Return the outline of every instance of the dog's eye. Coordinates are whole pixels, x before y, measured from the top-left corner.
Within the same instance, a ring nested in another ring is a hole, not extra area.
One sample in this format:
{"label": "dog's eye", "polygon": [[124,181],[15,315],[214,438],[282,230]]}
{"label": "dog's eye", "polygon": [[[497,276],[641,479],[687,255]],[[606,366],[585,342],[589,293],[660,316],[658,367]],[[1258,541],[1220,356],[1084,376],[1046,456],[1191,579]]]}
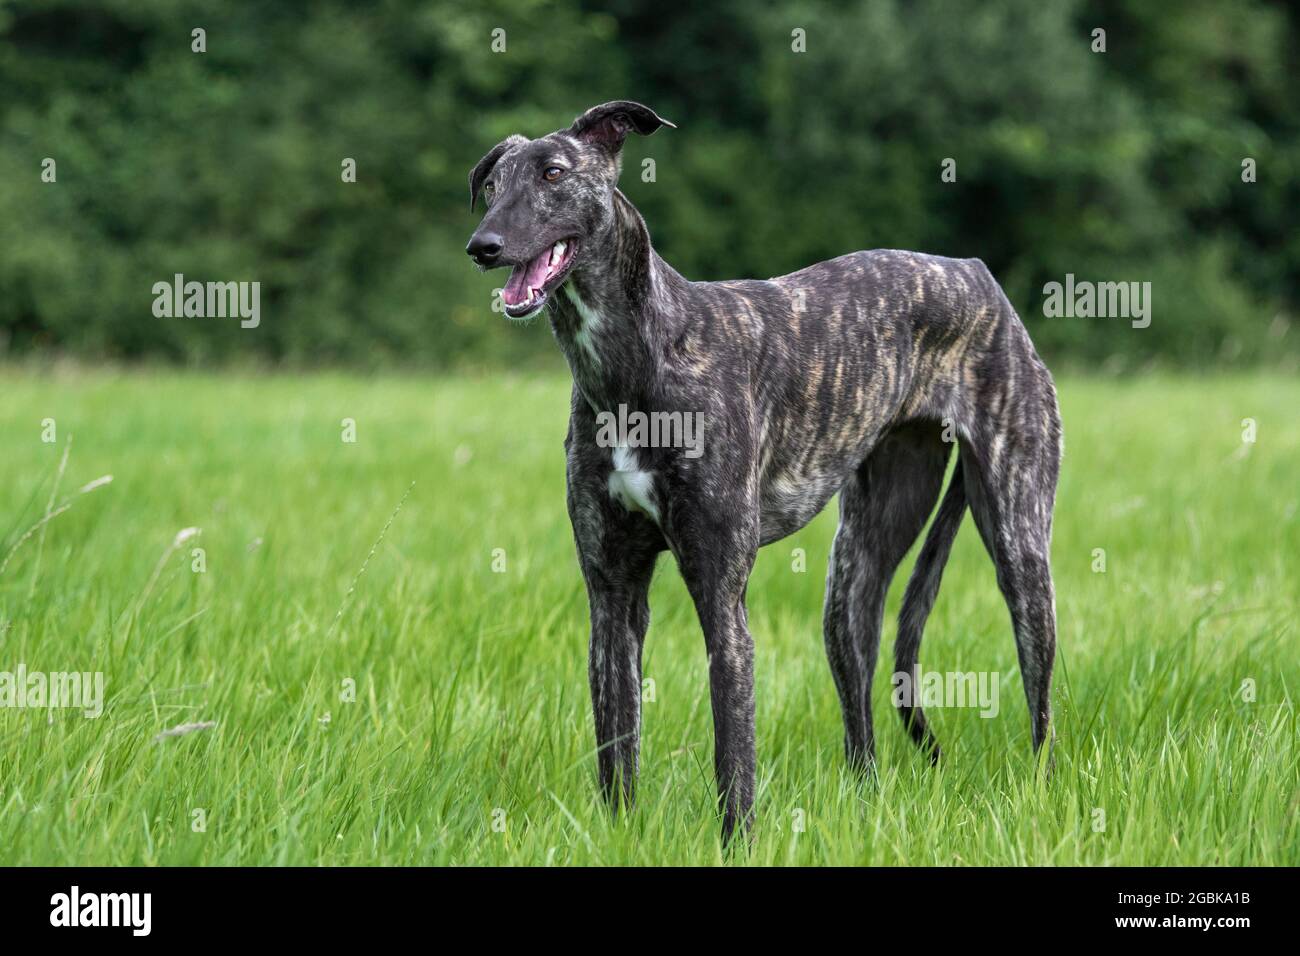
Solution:
{"label": "dog's eye", "polygon": [[557,166],[550,166],[545,169],[543,173],[543,178],[549,182],[556,182],[563,174],[564,170]]}
{"label": "dog's eye", "polygon": [[495,183],[490,181],[485,184],[483,188],[485,195],[490,197],[495,191]]}

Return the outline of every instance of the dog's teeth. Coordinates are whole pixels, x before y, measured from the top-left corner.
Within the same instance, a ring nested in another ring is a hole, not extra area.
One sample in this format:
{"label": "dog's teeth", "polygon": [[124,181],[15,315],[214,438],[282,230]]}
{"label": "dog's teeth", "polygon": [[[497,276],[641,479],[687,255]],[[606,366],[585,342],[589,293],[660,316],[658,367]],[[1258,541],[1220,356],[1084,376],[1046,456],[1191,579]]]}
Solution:
{"label": "dog's teeth", "polygon": [[556,265],[562,260],[566,247],[565,242],[559,241],[553,246],[552,253],[550,260],[550,265]]}

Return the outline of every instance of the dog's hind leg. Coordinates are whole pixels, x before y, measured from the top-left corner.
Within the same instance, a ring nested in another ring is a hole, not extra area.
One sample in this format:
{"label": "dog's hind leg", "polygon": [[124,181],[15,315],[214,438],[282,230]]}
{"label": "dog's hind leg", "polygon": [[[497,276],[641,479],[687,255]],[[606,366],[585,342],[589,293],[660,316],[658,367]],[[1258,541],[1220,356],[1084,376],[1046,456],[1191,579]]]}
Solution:
{"label": "dog's hind leg", "polygon": [[1030,713],[1033,747],[1036,752],[1050,736],[1050,686],[1056,646],[1055,602],[1049,555],[1053,505],[1060,460],[1060,422],[1052,383],[1039,363],[1025,365],[1014,402],[998,403],[1011,410],[1000,418],[988,417],[973,427],[969,442],[961,444],[961,463],[965,471],[965,489],[975,522],[996,569],[997,580],[1009,609],[1016,639],[1019,663]]}
{"label": "dog's hind leg", "polygon": [[910,677],[908,693],[894,703],[912,742],[929,754],[932,764],[940,758],[940,746],[929,728],[917,694],[919,683],[919,653],[924,627],[936,599],[944,567],[966,509],[963,463],[960,456],[946,492],[919,553],[902,602],[895,648],[895,672]]}
{"label": "dog's hind leg", "polygon": [[842,705],[846,756],[851,766],[868,768],[875,757],[870,691],[878,654],[886,592],[900,561],[921,532],[939,494],[949,452],[937,426],[919,423],[900,426],[886,435],[840,491],[840,523],[833,543],[824,613],[824,635],[827,655]]}

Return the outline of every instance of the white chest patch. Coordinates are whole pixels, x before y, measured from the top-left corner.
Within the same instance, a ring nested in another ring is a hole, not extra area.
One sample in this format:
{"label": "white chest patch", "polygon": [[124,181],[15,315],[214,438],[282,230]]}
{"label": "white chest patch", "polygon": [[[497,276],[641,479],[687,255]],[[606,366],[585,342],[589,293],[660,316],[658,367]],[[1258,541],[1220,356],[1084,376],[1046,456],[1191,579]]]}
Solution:
{"label": "white chest patch", "polygon": [[609,495],[629,511],[640,510],[657,523],[659,522],[659,511],[653,500],[653,472],[640,470],[635,451],[624,446],[613,448],[613,469],[608,478]]}
{"label": "white chest patch", "polygon": [[574,306],[582,322],[575,335],[575,340],[578,346],[587,354],[594,365],[600,366],[600,358],[595,348],[594,337],[598,332],[603,323],[603,316],[588,306],[578,295],[574,290],[571,283],[566,282],[563,287],[564,293]]}

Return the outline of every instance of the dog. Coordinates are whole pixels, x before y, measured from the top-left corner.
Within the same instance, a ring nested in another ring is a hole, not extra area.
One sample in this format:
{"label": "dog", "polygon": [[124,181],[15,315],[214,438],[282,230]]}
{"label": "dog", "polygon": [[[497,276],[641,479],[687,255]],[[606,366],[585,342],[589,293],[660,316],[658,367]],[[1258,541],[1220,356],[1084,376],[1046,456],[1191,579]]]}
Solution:
{"label": "dog", "polygon": [[[633,804],[639,759],[642,648],[650,617],[647,596],[658,554],[671,550],[696,607],[708,654],[716,774],[723,841],[752,824],[755,783],[755,690],[745,591],[758,549],[802,529],[838,491],[840,516],[829,563],[823,624],[826,652],[842,706],[846,757],[853,766],[868,771],[875,760],[871,699],[887,587],[936,506],[953,445],[958,459],[905,590],[896,639],[896,671],[916,680],[921,639],[953,541],[968,506],[995,567],[997,582],[1010,610],[1036,754],[1051,734],[1050,694],[1057,628],[1048,549],[1063,438],[1054,384],[1013,307],[984,263],[893,250],[857,251],[772,280],[688,281],[656,254],[644,219],[617,186],[627,134],[649,135],[672,124],[636,101],[616,101],[593,107],[567,127],[535,140],[515,134],[492,148],[470,172],[471,211],[482,193],[487,210],[466,248],[480,268],[512,267],[500,301],[510,319],[527,320],[545,308],[574,380],[567,437],[567,504],[590,605],[589,673],[601,789],[614,808]],[[601,439],[601,417],[618,410],[699,415],[706,438],[702,454]],[[907,731],[933,761],[941,752],[919,705],[895,702]]]}

